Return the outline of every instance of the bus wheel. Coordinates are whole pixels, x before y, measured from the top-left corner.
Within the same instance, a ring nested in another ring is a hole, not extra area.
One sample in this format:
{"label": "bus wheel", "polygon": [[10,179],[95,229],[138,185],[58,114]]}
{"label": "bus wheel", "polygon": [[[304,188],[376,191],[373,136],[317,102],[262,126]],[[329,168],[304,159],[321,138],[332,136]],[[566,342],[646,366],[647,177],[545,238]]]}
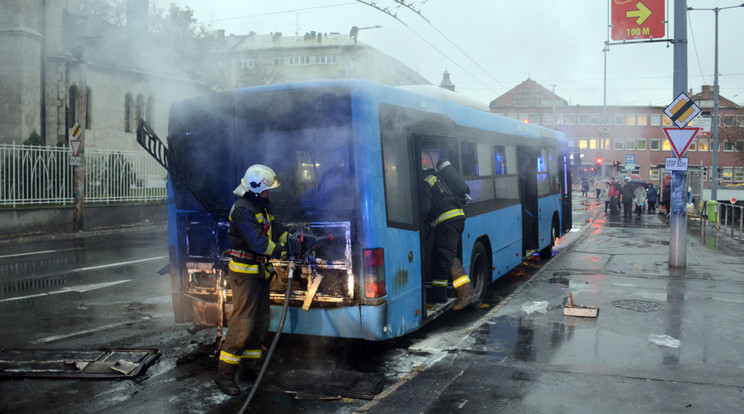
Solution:
{"label": "bus wheel", "polygon": [[549,245],[544,248],[545,249],[540,250],[540,260],[549,260],[552,256],[552,249],[555,244],[556,239],[558,236],[557,226],[554,222],[551,226],[550,241]]}
{"label": "bus wheel", "polygon": [[474,247],[471,258],[471,262],[470,277],[473,288],[477,296],[478,300],[470,305],[471,308],[478,309],[485,299],[486,289],[487,286],[490,282],[491,276],[489,260],[486,250],[482,243],[478,242]]}

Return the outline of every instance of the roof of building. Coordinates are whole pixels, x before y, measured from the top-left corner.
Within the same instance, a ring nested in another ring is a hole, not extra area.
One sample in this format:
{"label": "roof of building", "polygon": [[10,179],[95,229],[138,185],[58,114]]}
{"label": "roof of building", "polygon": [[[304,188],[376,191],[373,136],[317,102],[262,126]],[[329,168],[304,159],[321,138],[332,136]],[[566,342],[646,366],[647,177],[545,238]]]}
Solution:
{"label": "roof of building", "polygon": [[490,107],[523,107],[546,106],[567,106],[568,102],[554,93],[533,80],[529,78],[497,98],[490,103]]}
{"label": "roof of building", "polygon": [[[694,94],[690,90],[690,97],[699,107],[704,108],[712,108],[714,99],[714,90],[713,86],[707,85],[703,85],[701,92]],[[719,95],[719,108],[725,108],[742,109],[743,107],[733,102],[726,98]]]}
{"label": "roof of building", "polygon": [[[355,44],[353,37],[347,34],[333,33],[321,33],[313,31],[301,36],[284,36],[280,33],[262,34],[251,33],[247,35],[230,35],[225,38],[230,51],[233,52],[270,49],[303,49],[337,47],[353,47]],[[357,42],[356,47],[362,47],[366,46],[361,42]]]}

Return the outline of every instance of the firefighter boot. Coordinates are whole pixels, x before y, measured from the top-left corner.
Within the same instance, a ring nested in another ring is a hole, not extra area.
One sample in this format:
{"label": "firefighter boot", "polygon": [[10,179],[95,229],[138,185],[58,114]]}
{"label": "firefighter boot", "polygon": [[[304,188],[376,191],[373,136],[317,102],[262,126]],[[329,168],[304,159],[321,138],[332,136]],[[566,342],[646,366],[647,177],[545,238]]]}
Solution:
{"label": "firefighter boot", "polygon": [[238,375],[239,381],[237,381],[237,385],[241,388],[251,387],[257,378],[262,366],[261,362],[264,361],[261,359],[242,359],[240,365]]}
{"label": "firefighter boot", "polygon": [[478,297],[472,286],[471,282],[469,281],[455,288],[458,295],[458,300],[453,309],[457,311],[462,309],[473,303],[475,303],[478,301]]}
{"label": "firefighter boot", "polygon": [[219,361],[218,366],[218,373],[215,382],[224,393],[231,396],[240,395],[240,389],[235,382],[235,376],[239,366],[237,365],[229,364],[223,361]]}

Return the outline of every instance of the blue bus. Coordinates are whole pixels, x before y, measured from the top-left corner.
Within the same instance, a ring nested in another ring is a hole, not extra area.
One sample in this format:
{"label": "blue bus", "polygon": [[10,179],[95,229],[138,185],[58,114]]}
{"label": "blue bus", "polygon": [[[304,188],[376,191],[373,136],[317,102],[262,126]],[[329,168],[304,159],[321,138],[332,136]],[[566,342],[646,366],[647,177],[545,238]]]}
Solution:
{"label": "blue bus", "polygon": [[[334,234],[334,242],[319,244],[295,272],[285,333],[381,341],[413,332],[452,307],[454,298],[443,304],[429,303],[432,233],[419,212],[420,173],[422,148],[439,150],[463,176],[470,187],[472,202],[465,207],[466,221],[459,255],[482,302],[488,284],[513,269],[533,254],[549,260],[555,240],[571,227],[569,149],[562,133],[502,117],[440,95],[393,87],[358,79],[281,84],[242,89],[179,101],[171,106],[167,142],[163,144],[149,128],[139,128],[138,141],[168,169],[168,203],[170,271],[176,323],[191,323],[190,331],[222,325],[231,309],[231,294],[223,279],[223,254],[227,249],[228,212],[236,197],[231,193],[248,166],[257,163],[268,165],[277,173],[283,185],[270,196],[276,220],[321,238]],[[287,286],[287,261],[272,261],[278,275],[272,279],[272,331],[276,331]]]}

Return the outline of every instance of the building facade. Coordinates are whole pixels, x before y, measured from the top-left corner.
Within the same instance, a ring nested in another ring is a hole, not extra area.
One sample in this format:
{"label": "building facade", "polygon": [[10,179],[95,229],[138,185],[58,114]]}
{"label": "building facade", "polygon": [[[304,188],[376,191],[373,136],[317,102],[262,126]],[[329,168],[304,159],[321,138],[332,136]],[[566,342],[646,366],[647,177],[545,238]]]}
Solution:
{"label": "building facade", "polygon": [[0,78],[0,95],[5,103],[0,109],[0,143],[21,143],[33,133],[39,133],[48,146],[70,139],[70,130],[76,122],[85,128],[85,147],[128,150],[138,148],[134,138],[136,119],[143,118],[163,132],[166,128],[169,107],[172,101],[203,93],[208,90],[206,83],[194,80],[169,60],[163,60],[164,54],[147,46],[147,0],[129,0],[126,28],[116,27],[92,16],[86,19],[81,0],[51,0],[45,1],[9,0],[0,2]]}
{"label": "building facade", "polygon": [[263,34],[233,35],[225,37],[222,31],[218,36],[218,40],[222,45],[221,77],[218,81],[221,89],[229,89],[275,83],[294,82],[324,79],[365,79],[393,86],[429,84],[427,80],[398,61],[357,40],[356,36],[337,33],[322,33],[313,31],[301,36],[284,36],[280,33]]}
{"label": "building facade", "polygon": [[[674,126],[664,112],[665,107],[645,106],[601,106],[572,105],[535,81],[528,79],[490,103],[490,111],[529,123],[541,125],[564,132],[573,150],[575,173],[580,177],[624,177],[636,174],[646,181],[657,183],[671,172],[664,170],[665,158],[673,156],[672,148],[662,128]],[[744,183],[744,108],[725,98],[719,97],[719,139],[718,152],[719,184]],[[711,130],[711,119],[713,112],[713,91],[711,86],[703,86],[701,91],[697,93],[690,91],[689,96],[703,110],[692,125],[702,127],[701,131],[691,144],[685,156],[689,159],[689,165],[701,170],[704,186],[710,186],[713,149]]]}

